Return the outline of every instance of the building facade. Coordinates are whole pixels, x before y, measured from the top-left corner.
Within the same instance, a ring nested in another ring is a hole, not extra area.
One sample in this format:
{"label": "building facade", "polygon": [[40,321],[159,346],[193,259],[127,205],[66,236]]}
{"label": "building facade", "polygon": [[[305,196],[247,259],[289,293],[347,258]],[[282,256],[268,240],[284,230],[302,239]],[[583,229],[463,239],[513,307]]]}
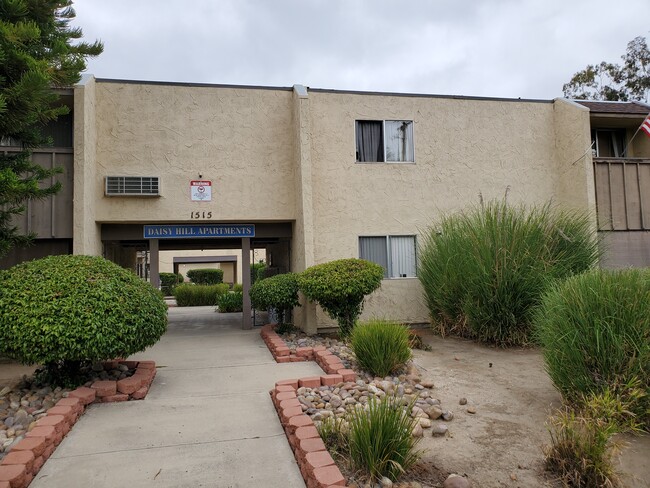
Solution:
{"label": "building facade", "polygon": [[[593,132],[594,107],[563,99],[547,100],[500,99],[323,90],[302,87],[278,88],[123,81],[86,78],[66,96],[74,115],[74,147],[47,149],[44,164],[63,164],[64,191],[50,202],[33,204],[21,225],[38,232],[41,238],[32,251],[18,251],[4,261],[3,267],[26,258],[26,252],[46,254],[53,252],[102,255],[127,267],[135,267],[137,252],[150,251],[152,281],[157,276],[160,251],[223,250],[241,249],[243,257],[258,248],[277,272],[300,271],[312,265],[346,257],[362,257],[382,264],[386,271],[381,288],[367,299],[363,317],[378,316],[411,323],[428,322],[429,318],[416,272],[417,250],[422,234],[441,216],[484,200],[507,198],[511,203],[542,204],[549,202],[590,212],[603,232],[622,231],[604,226],[603,191],[597,196],[599,154],[592,152],[592,136],[605,141],[607,135]],[[333,324],[315,305],[306,303],[295,311],[294,321],[310,333]],[[599,117],[602,132],[609,122],[627,142],[645,116],[638,112],[628,117]],[[638,135],[626,150],[635,157],[639,181],[645,181],[650,146]],[[635,190],[644,219],[640,229],[627,227],[624,232],[646,232],[650,217],[650,199],[644,186]],[[239,273],[246,288],[249,262],[243,258]],[[209,185],[210,199],[197,192],[198,185]],[[631,239],[647,248],[647,233]],[[625,265],[624,258],[611,260],[612,265]],[[642,257],[632,264],[649,265]]]}

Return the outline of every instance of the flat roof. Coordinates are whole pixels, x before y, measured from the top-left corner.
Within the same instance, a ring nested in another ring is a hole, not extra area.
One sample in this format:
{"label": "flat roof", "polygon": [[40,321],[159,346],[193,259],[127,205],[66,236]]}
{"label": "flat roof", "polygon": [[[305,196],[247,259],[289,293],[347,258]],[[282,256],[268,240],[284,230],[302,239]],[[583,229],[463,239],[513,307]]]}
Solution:
{"label": "flat roof", "polygon": [[[429,94],[418,93],[398,92],[365,91],[317,88],[306,87],[308,92],[320,93],[343,94],[347,94],[367,96],[389,96],[398,97],[431,98],[465,100],[494,101],[540,103],[553,103],[553,100],[543,99],[510,98],[500,97],[469,96],[457,95]],[[276,86],[240,85],[228,84],[195,83],[185,82],[157,81],[135,80],[100,78],[95,78],[96,82],[103,83],[137,84],[144,85],[171,86],[194,87],[240,89],[262,90],[293,91],[294,87]]]}

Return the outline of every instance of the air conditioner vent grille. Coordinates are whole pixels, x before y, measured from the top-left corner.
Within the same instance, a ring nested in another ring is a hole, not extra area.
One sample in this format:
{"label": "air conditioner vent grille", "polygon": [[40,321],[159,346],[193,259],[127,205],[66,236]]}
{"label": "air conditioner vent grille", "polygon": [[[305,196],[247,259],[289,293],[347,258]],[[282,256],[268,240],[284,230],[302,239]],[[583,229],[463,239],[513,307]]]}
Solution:
{"label": "air conditioner vent grille", "polygon": [[160,193],[159,177],[125,176],[106,176],[105,194],[108,196],[158,196]]}

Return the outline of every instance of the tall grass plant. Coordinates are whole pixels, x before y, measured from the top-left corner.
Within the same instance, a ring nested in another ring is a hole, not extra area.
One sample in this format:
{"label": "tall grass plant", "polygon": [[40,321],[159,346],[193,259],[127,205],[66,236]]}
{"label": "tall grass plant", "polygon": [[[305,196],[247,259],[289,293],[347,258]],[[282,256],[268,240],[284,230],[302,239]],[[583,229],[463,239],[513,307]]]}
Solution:
{"label": "tall grass plant", "polygon": [[359,323],[352,331],[350,343],[359,365],[366,371],[376,376],[384,377],[396,371],[405,365],[412,358],[412,352],[410,348],[410,338],[408,328],[402,324],[384,320],[374,319],[367,322]]}
{"label": "tall grass plant", "polygon": [[556,209],[549,204],[535,207],[512,206],[503,201],[492,201],[464,212],[446,216],[426,234],[420,247],[418,276],[423,286],[426,300],[432,319],[441,333],[459,335],[501,345],[522,345],[532,341],[532,312],[550,283],[587,270],[597,263],[599,256],[598,244],[589,215]]}

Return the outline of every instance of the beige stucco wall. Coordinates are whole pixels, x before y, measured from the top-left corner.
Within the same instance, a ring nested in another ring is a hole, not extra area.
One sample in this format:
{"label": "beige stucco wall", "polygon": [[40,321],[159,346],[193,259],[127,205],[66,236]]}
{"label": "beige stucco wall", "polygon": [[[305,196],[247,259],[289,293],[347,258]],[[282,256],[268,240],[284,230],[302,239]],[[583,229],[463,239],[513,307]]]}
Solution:
{"label": "beige stucco wall", "polygon": [[[419,234],[444,213],[458,210],[479,202],[479,193],[484,199],[503,198],[507,189],[509,201],[515,203],[543,203],[559,197],[562,190],[557,169],[557,159],[565,156],[562,150],[556,150],[555,104],[520,101],[487,100],[310,92],[314,219],[315,235],[315,261],[319,263],[343,257],[358,257],[358,237],[364,235],[396,235]],[[355,123],[357,119],[382,120],[414,120],[415,164],[396,163],[355,164]],[[362,318],[377,316],[413,322],[427,322],[428,314],[417,278],[383,280],[381,289],[368,298]],[[317,320],[320,326],[332,323],[320,312]],[[566,137],[575,139],[577,134],[571,133]]]}
{"label": "beige stucco wall", "polygon": [[94,78],[92,76],[83,78],[81,83],[74,88],[74,178],[73,201],[73,254],[102,255],[102,247],[99,226],[96,222],[96,209],[98,201],[95,183],[97,178],[96,167],[97,134],[96,129],[96,84]]}
{"label": "beige stucco wall", "polygon": [[[205,264],[191,263],[179,266],[179,271],[185,276],[187,270],[208,267],[220,268],[224,270],[224,282],[242,282],[242,256],[241,249],[231,249],[227,250],[219,249],[202,250],[199,249],[195,250],[186,250],[160,251],[159,256],[160,268],[160,272],[173,272],[173,257],[180,257],[222,256],[227,255],[237,256],[236,269],[233,263],[209,263]],[[254,249],[252,258],[253,262],[266,261],[266,253],[264,249]],[[234,280],[234,274],[236,270],[236,280]]]}
{"label": "beige stucco wall", "polygon": [[593,218],[594,229],[596,226],[596,209],[590,129],[589,109],[572,101],[564,99],[556,99],[553,104],[554,112],[555,147],[556,166],[558,177],[558,185],[554,199],[555,203],[564,207],[583,210],[589,212]]}
{"label": "beige stucco wall", "polygon": [[[111,175],[157,176],[161,178],[161,197],[152,198],[98,197],[96,201],[96,220],[100,222],[188,222],[193,211],[211,211],[213,217],[197,221],[241,222],[270,219],[293,220],[295,215],[291,90],[256,89],[97,81],[96,86],[95,120],[97,133],[96,176],[92,189],[97,196],[104,195],[104,177]],[[212,202],[191,202],[190,197],[190,181],[200,178],[212,180]]]}

